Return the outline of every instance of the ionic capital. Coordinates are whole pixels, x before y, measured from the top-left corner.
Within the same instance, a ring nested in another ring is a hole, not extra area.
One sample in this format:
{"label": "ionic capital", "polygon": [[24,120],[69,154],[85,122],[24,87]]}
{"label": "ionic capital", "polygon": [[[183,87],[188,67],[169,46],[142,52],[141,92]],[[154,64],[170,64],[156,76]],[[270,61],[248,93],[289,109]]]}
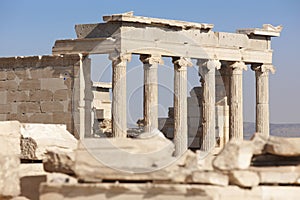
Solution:
{"label": "ionic capital", "polygon": [[147,55],[144,54],[140,55],[140,57],[141,62],[143,62],[145,64],[152,64],[150,65],[156,64],[160,64],[160,65],[164,64],[164,61],[163,61],[161,56],[159,55]]}
{"label": "ionic capital", "polygon": [[131,60],[131,54],[127,53],[120,53],[115,51],[115,52],[109,54],[109,58],[113,63],[114,65],[125,64],[127,63],[125,62],[130,62]]}
{"label": "ionic capital", "polygon": [[[221,62],[218,60],[210,60],[198,59],[197,62],[198,68],[199,66],[198,71],[198,75],[202,77],[203,79],[203,75],[210,73],[215,73],[215,69],[220,69],[221,67]],[[204,81],[202,78],[201,81]]]}
{"label": "ionic capital", "polygon": [[251,67],[252,70],[255,71],[259,71],[263,73],[265,72],[269,72],[270,71],[273,75],[276,71],[275,67],[271,64],[252,64]]}
{"label": "ionic capital", "polygon": [[213,59],[209,60],[199,59],[197,61],[197,65],[198,65],[200,69],[200,67],[204,67],[208,70],[216,69],[220,69],[221,67],[221,62],[219,60]]}
{"label": "ionic capital", "polygon": [[229,64],[229,67],[233,69],[235,71],[241,71],[242,73],[243,70],[247,71],[247,65],[243,62],[234,62],[231,64]]}
{"label": "ionic capital", "polygon": [[183,67],[192,66],[193,66],[193,64],[189,58],[181,57],[174,57],[173,56],[172,61],[174,65],[174,67],[177,67],[179,69]]}

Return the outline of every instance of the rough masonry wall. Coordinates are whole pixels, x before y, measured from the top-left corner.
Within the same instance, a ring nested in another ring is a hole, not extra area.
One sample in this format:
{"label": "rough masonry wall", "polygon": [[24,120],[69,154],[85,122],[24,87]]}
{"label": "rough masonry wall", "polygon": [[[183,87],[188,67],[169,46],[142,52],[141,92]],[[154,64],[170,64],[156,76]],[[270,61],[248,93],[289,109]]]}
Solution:
{"label": "rough masonry wall", "polygon": [[57,124],[66,124],[68,131],[76,135],[74,128],[74,123],[72,113],[73,108],[77,101],[76,102],[73,98],[74,79],[79,75],[80,57],[77,55],[70,55],[66,56],[43,56],[21,57],[0,58],[0,120],[17,120],[23,123],[34,123]]}

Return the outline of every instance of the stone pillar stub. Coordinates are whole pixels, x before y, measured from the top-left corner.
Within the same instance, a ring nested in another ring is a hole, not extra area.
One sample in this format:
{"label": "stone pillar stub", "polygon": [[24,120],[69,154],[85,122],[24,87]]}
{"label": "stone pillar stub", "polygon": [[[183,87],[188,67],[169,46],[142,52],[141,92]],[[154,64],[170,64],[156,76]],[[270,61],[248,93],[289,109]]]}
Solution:
{"label": "stone pillar stub", "polygon": [[91,119],[91,107],[92,97],[90,72],[91,68],[91,59],[86,56],[79,54],[80,58],[79,67],[79,77],[74,79],[74,85],[78,86],[77,87],[74,91],[75,91],[74,100],[79,102],[78,103],[78,109],[79,113],[75,112],[74,115],[74,123],[77,130],[79,134],[79,138],[81,139],[92,136]]}
{"label": "stone pillar stub", "polygon": [[143,109],[144,115],[144,131],[146,132],[150,132],[154,130],[154,129],[158,129],[158,76],[157,72],[158,66],[159,64],[163,64],[163,61],[160,55],[142,55],[141,54],[140,59],[143,63],[144,67],[144,100],[143,105],[144,111]]}
{"label": "stone pillar stub", "polygon": [[275,69],[273,65],[269,64],[260,65],[258,64],[251,64],[251,69],[255,71],[256,83],[256,132],[258,132],[268,137],[270,133],[269,123],[269,71],[270,71],[275,74]]}
{"label": "stone pillar stub", "polygon": [[127,116],[126,109],[127,111],[126,98],[126,69],[127,61],[128,63],[131,59],[131,54],[126,54],[114,53],[109,55],[109,59],[112,60],[112,69],[113,67],[112,74],[112,131],[113,137],[127,137]]}
{"label": "stone pillar stub", "polygon": [[208,151],[212,150],[215,146],[216,137],[215,134],[215,101],[216,97],[215,96],[215,71],[216,69],[220,69],[221,65],[221,63],[217,60],[198,60],[197,64],[199,67],[199,74],[201,77],[201,82],[203,90],[202,101],[202,136],[200,142],[200,146],[202,151]]}
{"label": "stone pillar stub", "polygon": [[173,58],[172,63],[173,61],[174,67],[174,138],[175,150],[174,154],[175,156],[179,156],[181,155],[187,150],[188,146],[188,141],[187,118],[187,67],[193,65],[190,59],[185,58],[181,57],[182,58]]}
{"label": "stone pillar stub", "polygon": [[244,62],[235,62],[230,64],[229,65],[229,66],[232,70],[232,72],[230,84],[230,135],[230,139],[233,138],[243,140],[243,86],[242,82],[243,78],[243,70],[247,70],[247,67]]}

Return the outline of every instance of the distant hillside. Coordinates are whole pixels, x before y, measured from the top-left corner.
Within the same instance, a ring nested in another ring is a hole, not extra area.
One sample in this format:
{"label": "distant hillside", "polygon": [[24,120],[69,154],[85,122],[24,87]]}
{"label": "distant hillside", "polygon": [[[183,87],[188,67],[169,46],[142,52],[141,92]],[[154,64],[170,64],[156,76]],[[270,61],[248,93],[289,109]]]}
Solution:
{"label": "distant hillside", "polygon": [[[300,137],[300,124],[270,124],[270,135],[285,137]],[[245,139],[249,139],[255,131],[255,123],[249,122],[244,122],[244,137]]]}

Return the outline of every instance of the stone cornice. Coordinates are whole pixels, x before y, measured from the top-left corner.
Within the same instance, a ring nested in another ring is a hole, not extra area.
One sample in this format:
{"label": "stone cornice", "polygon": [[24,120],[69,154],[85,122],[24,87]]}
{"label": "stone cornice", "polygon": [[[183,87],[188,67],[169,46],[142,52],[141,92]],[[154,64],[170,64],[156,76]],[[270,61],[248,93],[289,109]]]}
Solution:
{"label": "stone cornice", "polygon": [[175,20],[164,19],[156,18],[152,18],[140,16],[134,16],[132,11],[126,13],[109,15],[107,16],[103,16],[103,20],[106,22],[113,22],[117,21],[128,22],[140,23],[145,24],[151,24],[161,26],[178,27],[184,29],[206,29],[211,30],[214,26],[213,24],[199,23],[188,22]]}
{"label": "stone cornice", "polygon": [[242,29],[238,29],[236,32],[238,33],[250,35],[252,34],[255,35],[267,36],[272,37],[279,37],[283,27],[281,25],[276,27],[270,24],[264,24],[262,28],[254,28]]}

